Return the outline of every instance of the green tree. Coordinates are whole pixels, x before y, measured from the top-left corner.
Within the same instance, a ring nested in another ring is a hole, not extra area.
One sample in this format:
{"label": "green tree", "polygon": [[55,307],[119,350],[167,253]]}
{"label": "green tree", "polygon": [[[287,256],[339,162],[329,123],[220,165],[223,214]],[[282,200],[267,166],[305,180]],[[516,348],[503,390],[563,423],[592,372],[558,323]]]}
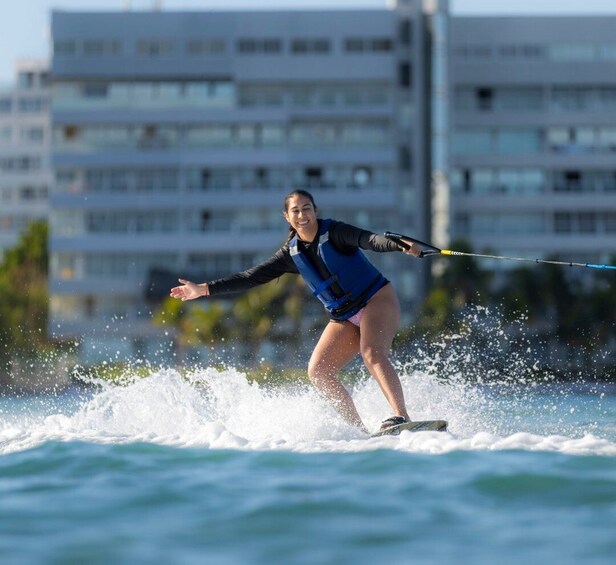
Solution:
{"label": "green tree", "polygon": [[444,286],[437,286],[430,291],[422,306],[418,320],[413,333],[416,335],[427,335],[432,337],[436,336],[452,326],[454,318],[454,305],[449,291]]}
{"label": "green tree", "polygon": [[552,300],[545,278],[545,271],[536,267],[519,267],[507,272],[506,283],[500,290],[505,316],[510,319],[515,317],[521,312],[528,313],[529,321],[538,321],[545,317]]}
{"label": "green tree", "polygon": [[[454,302],[456,309],[460,309],[469,303],[483,303],[490,297],[490,287],[491,273],[481,268],[477,260],[472,257],[460,257],[451,257],[447,262],[442,275],[437,280],[437,285],[448,289]],[[466,241],[454,241],[451,246],[458,251],[472,254],[472,249]]]}
{"label": "green tree", "polygon": [[14,248],[7,250],[0,265],[0,354],[5,360],[34,353],[41,348],[48,346],[47,333],[48,305],[47,275],[48,259],[47,243],[48,231],[46,222],[39,221],[31,223]]}
{"label": "green tree", "polygon": [[[257,354],[264,340],[269,337],[289,343],[295,343],[299,338],[303,310],[302,306],[306,297],[305,286],[297,276],[283,276],[277,280],[257,287],[235,298],[230,304],[217,300],[200,300],[195,303],[187,303],[171,298],[165,300],[154,317],[154,322],[158,324],[167,324],[178,329],[177,339],[179,347],[192,346],[202,344],[214,344],[227,339],[239,342],[246,346],[250,363],[256,363]],[[283,334],[273,335],[277,321],[279,326],[291,328]]]}
{"label": "green tree", "polygon": [[233,333],[235,338],[248,345],[249,349],[249,361],[255,364],[257,354],[264,340],[271,334],[275,321],[281,321],[286,312],[295,317],[295,323],[301,318],[301,308],[297,293],[293,292],[296,277],[284,275],[277,280],[255,288],[238,298],[234,303],[232,310],[234,320]]}
{"label": "green tree", "polygon": [[202,344],[212,344],[229,337],[230,331],[229,313],[225,309],[220,302],[203,300],[196,303],[186,303],[168,296],[154,316],[154,323],[160,325],[167,324],[178,329],[177,342],[180,347],[192,346]]}
{"label": "green tree", "polygon": [[[455,257],[445,260],[442,273],[434,279],[433,285],[420,309],[417,321],[409,333],[408,338],[420,335],[434,336],[450,330],[456,330],[463,310],[471,303],[480,304],[485,303],[489,297],[489,285],[490,275],[479,267],[476,260],[471,257]],[[462,241],[452,243],[452,249],[468,253],[472,252],[469,245]]]}

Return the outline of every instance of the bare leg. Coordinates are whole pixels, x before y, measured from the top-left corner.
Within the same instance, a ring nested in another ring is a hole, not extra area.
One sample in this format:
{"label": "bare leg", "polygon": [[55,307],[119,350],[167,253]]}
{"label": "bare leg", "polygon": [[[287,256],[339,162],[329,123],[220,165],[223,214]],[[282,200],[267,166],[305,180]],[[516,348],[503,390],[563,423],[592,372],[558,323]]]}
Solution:
{"label": "bare leg", "polygon": [[360,325],[360,351],[364,362],[371,375],[375,378],[394,412],[398,416],[409,417],[405,404],[403,390],[398,376],[389,359],[391,345],[400,322],[400,311],[399,304],[395,290],[392,285],[388,284],[377,292],[366,306]]}
{"label": "bare leg", "polygon": [[309,363],[308,374],[313,384],[329,399],[333,402],[341,414],[348,422],[365,430],[364,426],[349,393],[336,377],[338,373],[359,351],[360,335],[359,328],[348,322],[340,323],[330,322],[324,330],[314,350]]}

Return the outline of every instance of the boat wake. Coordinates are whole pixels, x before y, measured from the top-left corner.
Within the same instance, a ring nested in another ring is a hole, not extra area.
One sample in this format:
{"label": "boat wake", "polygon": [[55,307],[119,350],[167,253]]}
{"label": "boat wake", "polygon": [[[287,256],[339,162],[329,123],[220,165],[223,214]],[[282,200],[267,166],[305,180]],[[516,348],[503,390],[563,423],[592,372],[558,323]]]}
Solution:
{"label": "boat wake", "polygon": [[[435,454],[464,450],[520,450],[557,452],[579,455],[616,455],[616,429],[614,425],[614,398],[597,390],[595,394],[563,393],[562,387],[488,387],[450,378],[444,383],[422,371],[400,365],[399,370],[412,419],[445,419],[449,421],[449,432],[403,433],[397,437],[366,438],[363,433],[344,422],[326,400],[308,385],[267,385],[249,381],[245,374],[233,368],[203,368],[184,373],[174,369],[153,370],[147,377],[127,377],[122,385],[96,381],[91,388],[41,402],[23,400],[17,410],[14,405],[0,404],[0,455],[30,449],[49,441],[118,444],[143,442],[176,447],[242,450],[285,450],[299,452],[355,452],[382,449]],[[362,418],[370,429],[377,429],[380,421],[391,414],[375,380],[362,377],[353,387],[352,394]]]}

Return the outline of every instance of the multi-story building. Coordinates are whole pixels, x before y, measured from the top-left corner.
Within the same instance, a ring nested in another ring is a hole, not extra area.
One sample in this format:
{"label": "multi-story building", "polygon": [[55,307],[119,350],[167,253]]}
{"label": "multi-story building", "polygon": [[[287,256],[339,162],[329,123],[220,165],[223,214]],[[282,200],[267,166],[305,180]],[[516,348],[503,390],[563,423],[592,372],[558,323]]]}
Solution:
{"label": "multi-story building", "polygon": [[[568,260],[607,263],[616,252],[616,69],[616,42],[613,31],[616,17],[457,17],[451,19],[450,49],[451,113],[451,237],[468,240],[477,251],[488,249],[504,254],[543,258],[553,256]],[[513,264],[502,262],[494,268],[504,268]]]}
{"label": "multi-story building", "polygon": [[[58,335],[86,337],[105,328],[114,317],[122,317],[124,329],[139,337],[148,329],[151,317],[146,301],[153,269],[164,269],[175,275],[197,273],[204,281],[245,268],[268,256],[285,240],[286,226],[281,214],[283,195],[298,187],[313,191],[322,214],[378,231],[393,230],[429,238],[429,144],[424,143],[429,122],[425,22],[421,0],[399,0],[395,8],[375,10],[73,13],[58,11],[52,13],[53,147],[55,181],[51,202],[51,326]],[[427,266],[398,254],[372,256],[398,288],[407,318],[422,295]]]}
{"label": "multi-story building", "polygon": [[16,73],[16,85],[0,92],[0,260],[4,250],[13,246],[31,221],[38,219],[46,219],[48,214],[48,193],[52,178],[49,160],[50,129],[49,108],[49,96],[47,64],[36,61],[22,61],[17,64]]}

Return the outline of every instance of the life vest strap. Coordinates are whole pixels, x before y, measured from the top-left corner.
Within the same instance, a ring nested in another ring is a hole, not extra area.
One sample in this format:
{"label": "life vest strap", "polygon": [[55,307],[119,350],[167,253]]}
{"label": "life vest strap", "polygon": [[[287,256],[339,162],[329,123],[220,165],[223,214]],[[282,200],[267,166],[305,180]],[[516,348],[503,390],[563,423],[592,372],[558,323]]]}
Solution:
{"label": "life vest strap", "polygon": [[339,279],[338,275],[334,274],[324,280],[315,287],[313,291],[313,295],[317,296],[323,292],[327,288],[333,284]]}

